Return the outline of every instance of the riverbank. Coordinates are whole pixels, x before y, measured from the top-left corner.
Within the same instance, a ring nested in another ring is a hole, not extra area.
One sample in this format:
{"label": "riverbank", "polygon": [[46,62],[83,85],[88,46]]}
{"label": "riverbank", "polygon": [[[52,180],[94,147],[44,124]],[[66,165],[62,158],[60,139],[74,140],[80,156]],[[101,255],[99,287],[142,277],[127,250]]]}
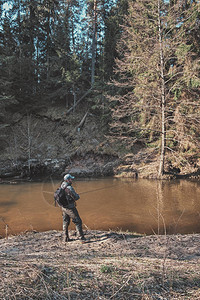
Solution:
{"label": "riverbank", "polygon": [[0,240],[1,276],[0,299],[7,299],[123,299],[200,299],[200,234],[160,236],[143,236],[130,233],[94,231],[86,230],[87,243],[83,244],[73,236],[74,232],[70,232],[74,240],[68,243],[62,243],[62,235],[61,231],[37,232],[32,232]]}

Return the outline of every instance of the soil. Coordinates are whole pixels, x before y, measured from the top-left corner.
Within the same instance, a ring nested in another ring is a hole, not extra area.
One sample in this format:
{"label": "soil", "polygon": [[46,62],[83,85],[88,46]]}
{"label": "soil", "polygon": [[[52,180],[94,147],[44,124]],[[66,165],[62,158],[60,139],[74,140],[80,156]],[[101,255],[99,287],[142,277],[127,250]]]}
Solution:
{"label": "soil", "polygon": [[[37,178],[51,174],[60,178],[63,173],[72,173],[77,177],[99,177],[112,176],[125,177],[156,178],[158,172],[160,156],[159,151],[159,146],[154,144],[147,146],[141,140],[136,140],[129,151],[130,153],[122,147],[120,142],[115,144],[110,140],[107,125],[102,120],[100,116],[93,113],[88,113],[81,128],[80,125],[86,113],[87,108],[83,106],[74,113],[67,115],[64,103],[56,103],[47,106],[42,106],[34,113],[28,115],[19,110],[5,114],[6,118],[1,128],[0,142],[0,182],[10,178],[21,179]],[[166,153],[166,158],[165,169],[168,173],[162,179],[185,178],[184,176],[195,179],[200,179],[200,157],[196,150],[194,153],[184,153],[183,157],[178,154],[178,160],[174,161],[171,152]]]}
{"label": "soil", "polygon": [[76,238],[74,231],[69,232],[73,240],[65,244],[62,240],[62,232],[58,231],[40,232],[31,232],[16,236],[12,236],[0,240],[0,274],[1,278],[0,299],[109,299],[200,299],[200,234],[159,236],[144,236],[126,232],[106,232],[85,230],[87,240],[84,244]]}

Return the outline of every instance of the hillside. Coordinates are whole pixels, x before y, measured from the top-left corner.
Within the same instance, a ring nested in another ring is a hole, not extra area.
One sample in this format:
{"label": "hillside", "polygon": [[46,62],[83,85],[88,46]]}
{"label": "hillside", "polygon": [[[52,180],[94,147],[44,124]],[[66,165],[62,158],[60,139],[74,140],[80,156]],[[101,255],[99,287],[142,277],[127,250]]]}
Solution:
{"label": "hillside", "polygon": [[[33,107],[29,113],[28,113],[15,103],[10,106],[1,108],[3,115],[1,129],[0,165],[1,169],[0,178],[32,178],[45,176],[49,174],[60,177],[65,172],[70,172],[79,177],[90,177],[113,176],[149,178],[156,178],[159,162],[159,157],[158,144],[152,143],[146,145],[141,139],[136,139],[131,149],[126,149],[122,147],[120,141],[114,143],[110,140],[107,123],[103,120],[101,115],[87,108],[84,104],[79,106],[77,110],[66,115],[67,109],[64,102],[51,103],[48,107],[41,104],[37,109]],[[164,178],[173,178],[177,177],[184,178],[190,177],[195,178],[199,178],[200,162],[199,156],[195,153],[184,153],[180,156],[178,161],[172,162],[171,151],[166,156],[166,169],[167,173]]]}

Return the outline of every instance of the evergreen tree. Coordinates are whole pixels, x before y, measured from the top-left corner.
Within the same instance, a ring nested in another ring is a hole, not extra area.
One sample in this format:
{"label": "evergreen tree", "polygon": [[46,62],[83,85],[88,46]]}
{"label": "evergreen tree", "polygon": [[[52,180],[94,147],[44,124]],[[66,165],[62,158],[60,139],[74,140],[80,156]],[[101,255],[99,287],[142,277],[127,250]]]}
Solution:
{"label": "evergreen tree", "polygon": [[[117,60],[117,78],[121,79],[115,82],[115,86],[119,87],[120,93],[114,98],[116,105],[113,111],[112,133],[117,136],[131,146],[135,138],[139,136],[144,138],[148,141],[159,139],[161,136],[160,145],[160,150],[161,156],[159,170],[159,177],[163,176],[166,152],[171,141],[176,141],[177,145],[171,148],[172,151],[177,150],[183,140],[177,140],[175,137],[177,130],[172,134],[176,120],[176,116],[180,111],[179,106],[184,107],[181,114],[182,118],[185,109],[187,121],[190,116],[189,112],[193,107],[197,107],[197,100],[199,96],[199,56],[194,51],[194,47],[190,40],[187,33],[195,26],[199,26],[198,17],[199,4],[192,2],[185,7],[184,2],[178,1],[169,6],[165,1],[157,0],[152,1],[147,0],[143,1],[129,2],[129,13],[123,28],[123,37],[119,46],[120,55],[123,57]],[[185,105],[183,105],[183,97],[186,97],[186,101],[187,105],[191,104],[186,111]],[[197,94],[193,98],[186,94],[188,93]],[[194,125],[198,119],[193,118]]]}
{"label": "evergreen tree", "polygon": [[91,82],[91,86],[100,78],[98,78],[101,73],[102,67],[102,61],[104,54],[104,44],[106,23],[109,17],[110,12],[115,4],[115,1],[111,0],[86,0],[86,14],[87,20],[88,21],[84,22],[85,27],[83,29],[86,37],[85,42],[87,55],[87,59],[89,63],[90,74]]}
{"label": "evergreen tree", "polygon": [[5,122],[7,121],[5,117],[5,111],[6,107],[12,106],[15,102],[14,93],[12,89],[12,81],[13,79],[12,72],[15,60],[14,54],[15,48],[15,42],[13,38],[11,25],[10,18],[6,15],[0,20],[2,20],[1,24],[0,41],[0,92],[0,106],[1,110],[0,119],[1,122]]}
{"label": "evergreen tree", "polygon": [[[102,79],[104,47],[103,42],[105,29],[104,24],[115,1],[111,0],[100,0],[92,1],[84,0],[74,1],[70,0],[64,1],[50,0],[52,1],[42,0],[19,0],[15,1],[4,1],[7,5],[5,14],[2,20],[5,24],[4,41],[10,40],[9,50],[7,49],[8,45],[2,43],[2,48],[7,54],[12,53],[12,63],[10,59],[9,78],[11,85],[10,89],[13,95],[23,106],[25,110],[29,107],[38,106],[41,98],[44,101],[64,99],[68,102],[74,101],[82,96],[91,86],[91,81]],[[8,34],[8,26],[10,31]]]}
{"label": "evergreen tree", "polygon": [[127,13],[128,7],[128,0],[121,0],[123,1],[118,1],[116,5],[112,6],[112,7],[107,16],[105,19],[105,31],[104,44],[103,65],[103,69],[104,77],[105,81],[111,80],[110,79],[113,74],[113,72],[115,64],[115,59],[120,55],[117,51],[117,44],[120,38],[121,38],[122,28],[123,21]]}

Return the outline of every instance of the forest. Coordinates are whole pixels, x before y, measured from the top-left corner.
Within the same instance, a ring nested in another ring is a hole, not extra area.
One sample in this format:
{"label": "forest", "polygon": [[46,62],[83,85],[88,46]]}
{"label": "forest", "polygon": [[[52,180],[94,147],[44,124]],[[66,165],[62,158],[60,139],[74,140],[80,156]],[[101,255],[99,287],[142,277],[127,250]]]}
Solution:
{"label": "forest", "polygon": [[[33,136],[30,131],[39,126],[33,121],[32,129],[30,125],[33,117],[46,108],[60,106],[65,117],[59,119],[59,124],[71,121],[74,128],[74,121],[79,115],[79,131],[90,115],[99,125],[98,130],[102,137],[103,145],[108,144],[113,147],[113,154],[123,157],[136,151],[138,144],[145,152],[145,162],[150,154],[157,162],[156,169],[157,177],[162,178],[165,173],[180,174],[199,174],[200,166],[200,20],[200,3],[196,0],[142,0],[21,0],[1,0],[0,9],[0,120],[1,157],[5,156],[4,163],[10,160],[12,167],[18,163],[21,156],[26,156],[30,167],[31,159],[38,157],[38,148],[34,144],[39,135]],[[18,134],[21,130],[21,136],[26,135],[26,143],[19,147]],[[22,117],[26,119],[26,133],[20,124]],[[55,158],[57,154],[52,154],[51,158]],[[59,155],[64,156],[62,151]]]}

